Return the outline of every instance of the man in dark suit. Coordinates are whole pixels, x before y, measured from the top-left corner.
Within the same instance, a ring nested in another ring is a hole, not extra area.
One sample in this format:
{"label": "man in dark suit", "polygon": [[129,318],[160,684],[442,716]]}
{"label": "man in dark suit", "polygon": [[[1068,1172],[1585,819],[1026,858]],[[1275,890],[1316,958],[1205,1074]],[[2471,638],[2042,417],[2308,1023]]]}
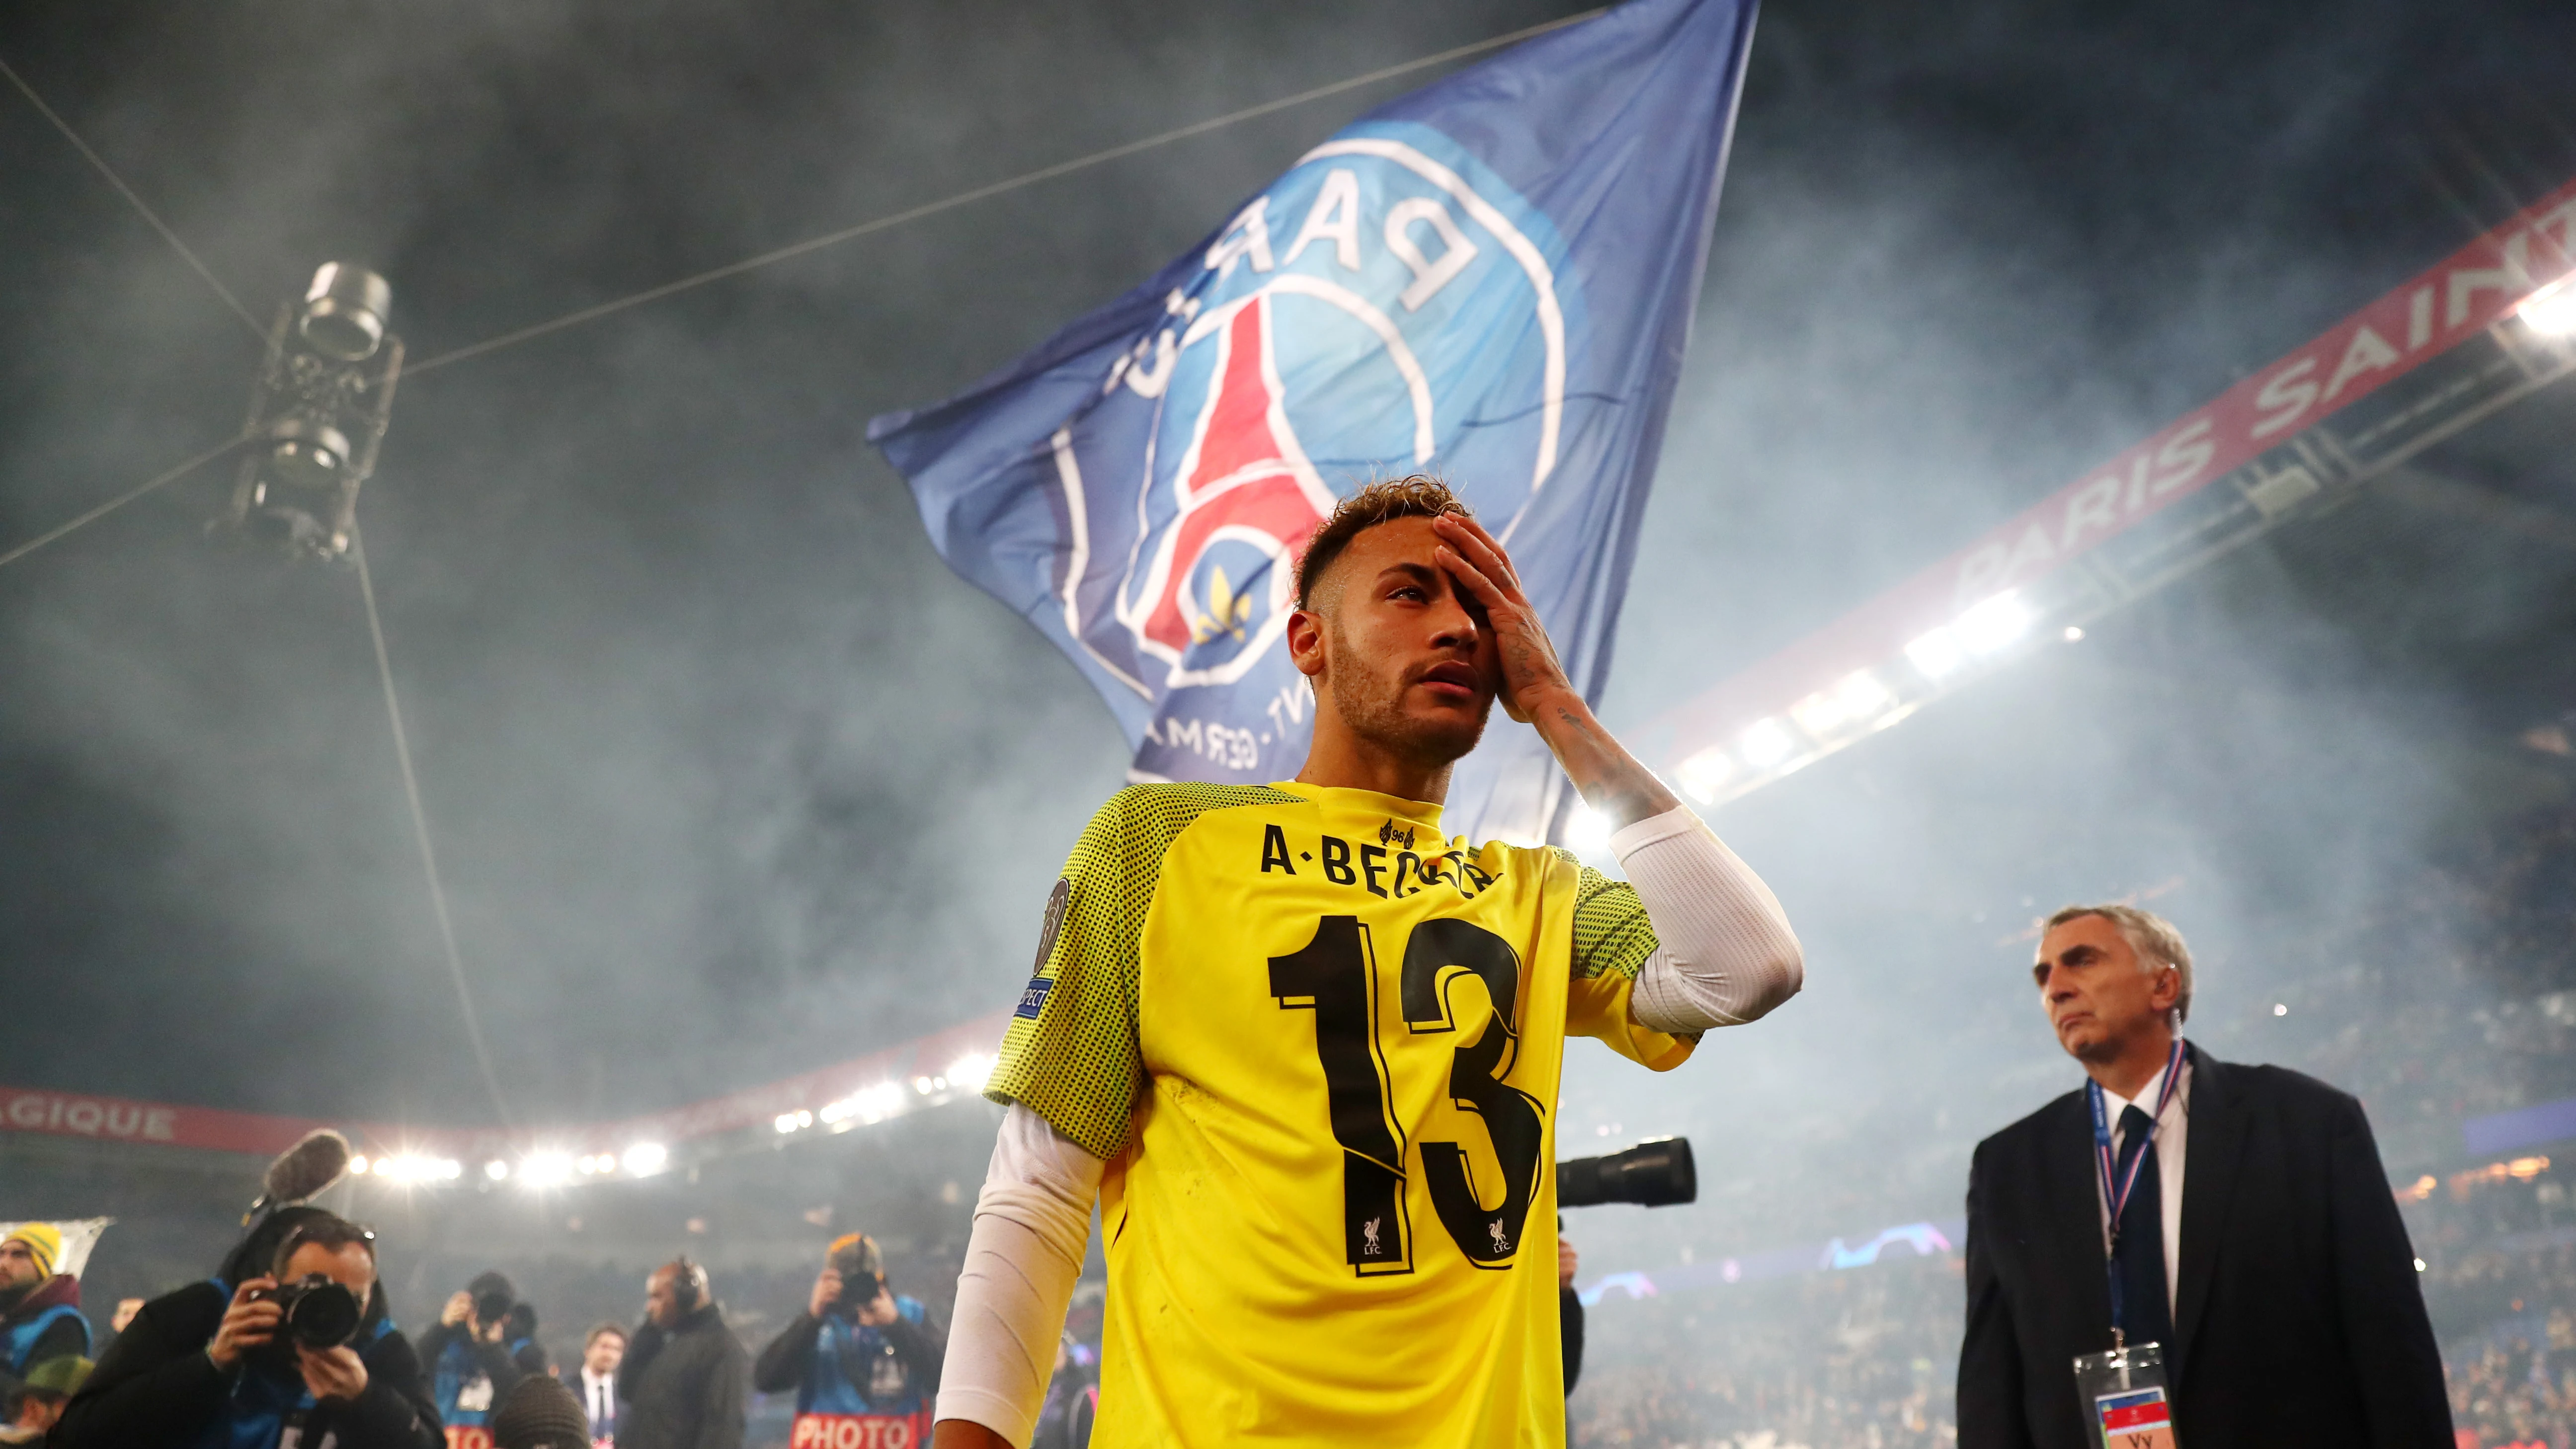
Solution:
{"label": "man in dark suit", "polygon": [[564,1373],[563,1382],[582,1402],[589,1427],[589,1437],[595,1446],[613,1445],[616,1431],[618,1375],[627,1345],[626,1329],[613,1322],[600,1322],[588,1330],[579,1366]]}
{"label": "man in dark suit", "polygon": [[2193,988],[2189,950],[2169,922],[2128,906],[2069,906],[2048,920],[2033,972],[2059,1043],[2092,1080],[1979,1144],[1968,1191],[1967,1322],[1957,1385],[1959,1449],[2099,1449],[2101,1438],[2079,1398],[2071,1360],[2113,1347],[2114,1299],[2127,1343],[2162,1344],[2177,1440],[2187,1449],[2296,1449],[2300,1446],[2445,1449],[2453,1442],[2441,1365],[2421,1296],[2412,1250],[2361,1106],[2353,1097],[2285,1068],[2225,1064],[2179,1038]]}

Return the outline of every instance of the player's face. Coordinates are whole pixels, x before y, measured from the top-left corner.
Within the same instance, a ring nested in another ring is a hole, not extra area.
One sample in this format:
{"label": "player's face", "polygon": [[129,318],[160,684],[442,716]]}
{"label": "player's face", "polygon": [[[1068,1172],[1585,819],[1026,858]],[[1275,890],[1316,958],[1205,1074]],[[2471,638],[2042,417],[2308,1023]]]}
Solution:
{"label": "player's face", "polygon": [[2063,1049],[2082,1062],[2115,1061],[2129,1042],[2167,1017],[2178,991],[2179,975],[2171,966],[2144,971],[2140,958],[2113,921],[2101,916],[2076,916],[2045,933],[2033,971],[2043,1005]]}
{"label": "player's face", "polygon": [[1496,695],[1499,671],[1492,637],[1481,612],[1436,561],[1437,538],[1429,518],[1396,519],[1358,534],[1334,563],[1321,599],[1325,651],[1319,687],[1353,733],[1402,758],[1444,765],[1470,752],[1480,737]]}

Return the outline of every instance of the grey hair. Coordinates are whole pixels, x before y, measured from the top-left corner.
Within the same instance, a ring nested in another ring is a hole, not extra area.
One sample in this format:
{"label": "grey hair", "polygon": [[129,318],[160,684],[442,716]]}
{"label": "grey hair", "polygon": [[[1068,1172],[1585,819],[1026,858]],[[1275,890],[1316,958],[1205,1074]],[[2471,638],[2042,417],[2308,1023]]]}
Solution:
{"label": "grey hair", "polygon": [[2044,929],[2052,929],[2065,922],[2087,916],[2097,916],[2112,922],[2144,963],[2169,965],[2178,972],[2180,987],[2174,1010],[2176,1024],[2186,1019],[2194,991],[2194,969],[2190,949],[2176,926],[2155,913],[2125,904],[2076,904],[2062,907],[2045,920]]}

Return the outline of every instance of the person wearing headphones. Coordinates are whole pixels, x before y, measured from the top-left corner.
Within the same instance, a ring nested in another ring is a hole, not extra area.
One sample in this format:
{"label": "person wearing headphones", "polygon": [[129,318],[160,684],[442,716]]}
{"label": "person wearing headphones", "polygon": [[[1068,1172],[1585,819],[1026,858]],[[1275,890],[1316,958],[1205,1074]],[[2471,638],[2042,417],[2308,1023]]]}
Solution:
{"label": "person wearing headphones", "polygon": [[647,1281],[647,1317],[632,1336],[620,1375],[629,1406],[618,1427],[619,1449],[740,1449],[745,1437],[745,1399],[749,1360],[713,1297],[705,1269],[683,1256],[655,1270]]}

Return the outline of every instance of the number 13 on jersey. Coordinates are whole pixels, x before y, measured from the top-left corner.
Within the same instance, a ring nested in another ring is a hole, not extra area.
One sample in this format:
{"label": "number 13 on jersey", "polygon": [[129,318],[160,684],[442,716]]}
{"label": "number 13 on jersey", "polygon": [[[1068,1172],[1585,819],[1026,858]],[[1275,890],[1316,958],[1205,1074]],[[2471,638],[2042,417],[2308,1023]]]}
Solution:
{"label": "number 13 on jersey", "polygon": [[[1520,974],[1518,956],[1502,937],[1463,919],[1431,919],[1414,926],[1405,943],[1398,994],[1407,1035],[1450,1034],[1461,1029],[1449,997],[1452,985],[1470,974],[1483,982],[1492,1008],[1474,1037],[1452,1052],[1446,1094],[1482,1120],[1501,1172],[1501,1201],[1489,1207],[1477,1189],[1465,1150],[1459,1142],[1426,1140],[1416,1143],[1426,1192],[1456,1249],[1479,1268],[1507,1269],[1518,1249],[1537,1186],[1546,1134],[1544,1109],[1536,1099],[1500,1080],[1518,1055],[1514,1021]],[[1312,939],[1296,953],[1269,959],[1271,993],[1283,1009],[1314,1011],[1317,1055],[1326,1085],[1330,1129],[1342,1153],[1345,1257],[1360,1276],[1411,1272],[1415,1250],[1405,1202],[1407,1134],[1386,1108],[1392,1090],[1383,1039],[1378,1029],[1379,970],[1371,932],[1353,915],[1322,916]]]}

